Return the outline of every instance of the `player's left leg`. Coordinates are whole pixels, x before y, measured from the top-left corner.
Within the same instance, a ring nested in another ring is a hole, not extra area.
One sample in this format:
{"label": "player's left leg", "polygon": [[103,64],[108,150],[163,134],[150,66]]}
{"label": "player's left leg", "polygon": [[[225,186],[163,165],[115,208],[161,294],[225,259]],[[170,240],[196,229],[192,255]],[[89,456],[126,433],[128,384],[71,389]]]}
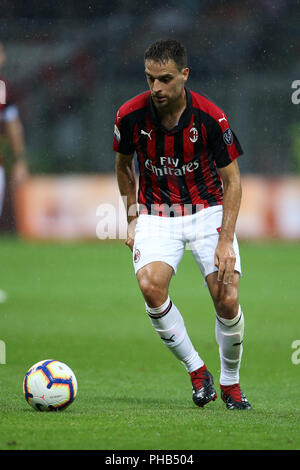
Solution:
{"label": "player's left leg", "polygon": [[235,271],[233,283],[225,285],[217,280],[217,272],[213,272],[206,277],[206,281],[216,310],[216,337],[219,347],[221,366],[220,383],[221,391],[221,395],[226,404],[228,409],[251,409],[250,405],[240,388],[239,373],[243,349],[244,327],[244,316],[239,302],[238,293],[238,288],[240,276],[239,272]]}
{"label": "player's left leg", "polygon": [[220,382],[221,390],[221,395],[228,408],[249,408],[250,406],[246,400],[240,389],[239,382],[239,372],[241,361],[243,347],[244,327],[244,316],[239,304],[238,293],[238,288],[241,271],[241,266],[238,242],[235,235],[234,238],[233,247],[236,255],[234,281],[232,284],[225,285],[217,280],[217,268],[214,262],[214,256],[219,238],[219,228],[221,227],[223,214],[222,206],[215,206],[203,210],[195,215],[195,221],[197,228],[196,237],[189,242],[190,248],[196,261],[207,284],[216,310],[216,337],[219,347],[221,366]]}

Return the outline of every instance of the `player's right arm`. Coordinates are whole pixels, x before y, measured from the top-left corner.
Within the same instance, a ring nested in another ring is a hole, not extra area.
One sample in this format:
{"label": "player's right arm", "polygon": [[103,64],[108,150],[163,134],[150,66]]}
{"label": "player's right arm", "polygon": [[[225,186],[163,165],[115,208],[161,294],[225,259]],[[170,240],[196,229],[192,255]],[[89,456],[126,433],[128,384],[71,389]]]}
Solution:
{"label": "player's right arm", "polygon": [[127,218],[128,225],[127,236],[125,243],[132,251],[134,242],[135,232],[135,228],[138,216],[136,192],[136,178],[134,164],[134,154],[127,155],[116,152],[116,172],[119,189],[124,202]]}

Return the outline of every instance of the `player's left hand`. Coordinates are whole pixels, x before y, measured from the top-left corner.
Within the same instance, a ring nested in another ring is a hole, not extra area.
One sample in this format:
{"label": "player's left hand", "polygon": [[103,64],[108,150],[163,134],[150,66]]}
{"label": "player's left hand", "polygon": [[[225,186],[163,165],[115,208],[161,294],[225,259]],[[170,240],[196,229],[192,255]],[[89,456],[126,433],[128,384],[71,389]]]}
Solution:
{"label": "player's left hand", "polygon": [[232,242],[221,240],[219,240],[218,244],[215,251],[214,262],[218,270],[218,274],[217,279],[219,282],[223,282],[223,284],[230,284],[233,282],[235,262],[236,260],[236,256],[234,251]]}

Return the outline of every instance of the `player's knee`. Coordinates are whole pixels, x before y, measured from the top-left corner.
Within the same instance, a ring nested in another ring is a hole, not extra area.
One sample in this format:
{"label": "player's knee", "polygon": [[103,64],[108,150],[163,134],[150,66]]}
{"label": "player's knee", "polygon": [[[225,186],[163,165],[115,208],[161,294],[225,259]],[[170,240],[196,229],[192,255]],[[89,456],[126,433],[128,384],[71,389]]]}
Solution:
{"label": "player's knee", "polygon": [[161,306],[166,299],[168,295],[167,289],[161,285],[153,279],[146,277],[142,277],[144,278],[139,279],[139,286],[147,304],[151,307],[155,308]]}
{"label": "player's knee", "polygon": [[220,296],[214,301],[218,315],[229,318],[233,318],[237,313],[239,304],[237,292],[234,288],[232,291],[228,293],[224,293],[224,294]]}

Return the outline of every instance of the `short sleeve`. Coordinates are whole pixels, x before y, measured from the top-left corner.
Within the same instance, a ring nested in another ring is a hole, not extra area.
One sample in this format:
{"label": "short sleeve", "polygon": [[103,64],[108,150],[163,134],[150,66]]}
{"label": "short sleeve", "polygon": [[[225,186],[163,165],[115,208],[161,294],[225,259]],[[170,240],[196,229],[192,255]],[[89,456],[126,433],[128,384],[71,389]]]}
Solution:
{"label": "short sleeve", "polygon": [[10,87],[7,81],[2,77],[0,77],[1,84],[0,84],[2,88],[1,91],[1,98],[4,98],[4,100],[0,102],[0,108],[1,120],[7,122],[15,120],[19,115],[18,108],[16,104]]}
{"label": "short sleeve", "polygon": [[228,165],[239,156],[243,154],[243,151],[239,141],[235,134],[230,127],[228,119],[226,115],[222,112],[219,116],[214,117],[210,117],[208,128],[208,139],[209,145],[213,155],[213,158],[218,168],[224,167]]}
{"label": "short sleeve", "polygon": [[135,149],[135,145],[133,139],[133,131],[131,122],[128,115],[123,116],[121,111],[119,110],[116,115],[114,124],[113,147],[113,151],[121,153],[127,155],[134,153]]}

